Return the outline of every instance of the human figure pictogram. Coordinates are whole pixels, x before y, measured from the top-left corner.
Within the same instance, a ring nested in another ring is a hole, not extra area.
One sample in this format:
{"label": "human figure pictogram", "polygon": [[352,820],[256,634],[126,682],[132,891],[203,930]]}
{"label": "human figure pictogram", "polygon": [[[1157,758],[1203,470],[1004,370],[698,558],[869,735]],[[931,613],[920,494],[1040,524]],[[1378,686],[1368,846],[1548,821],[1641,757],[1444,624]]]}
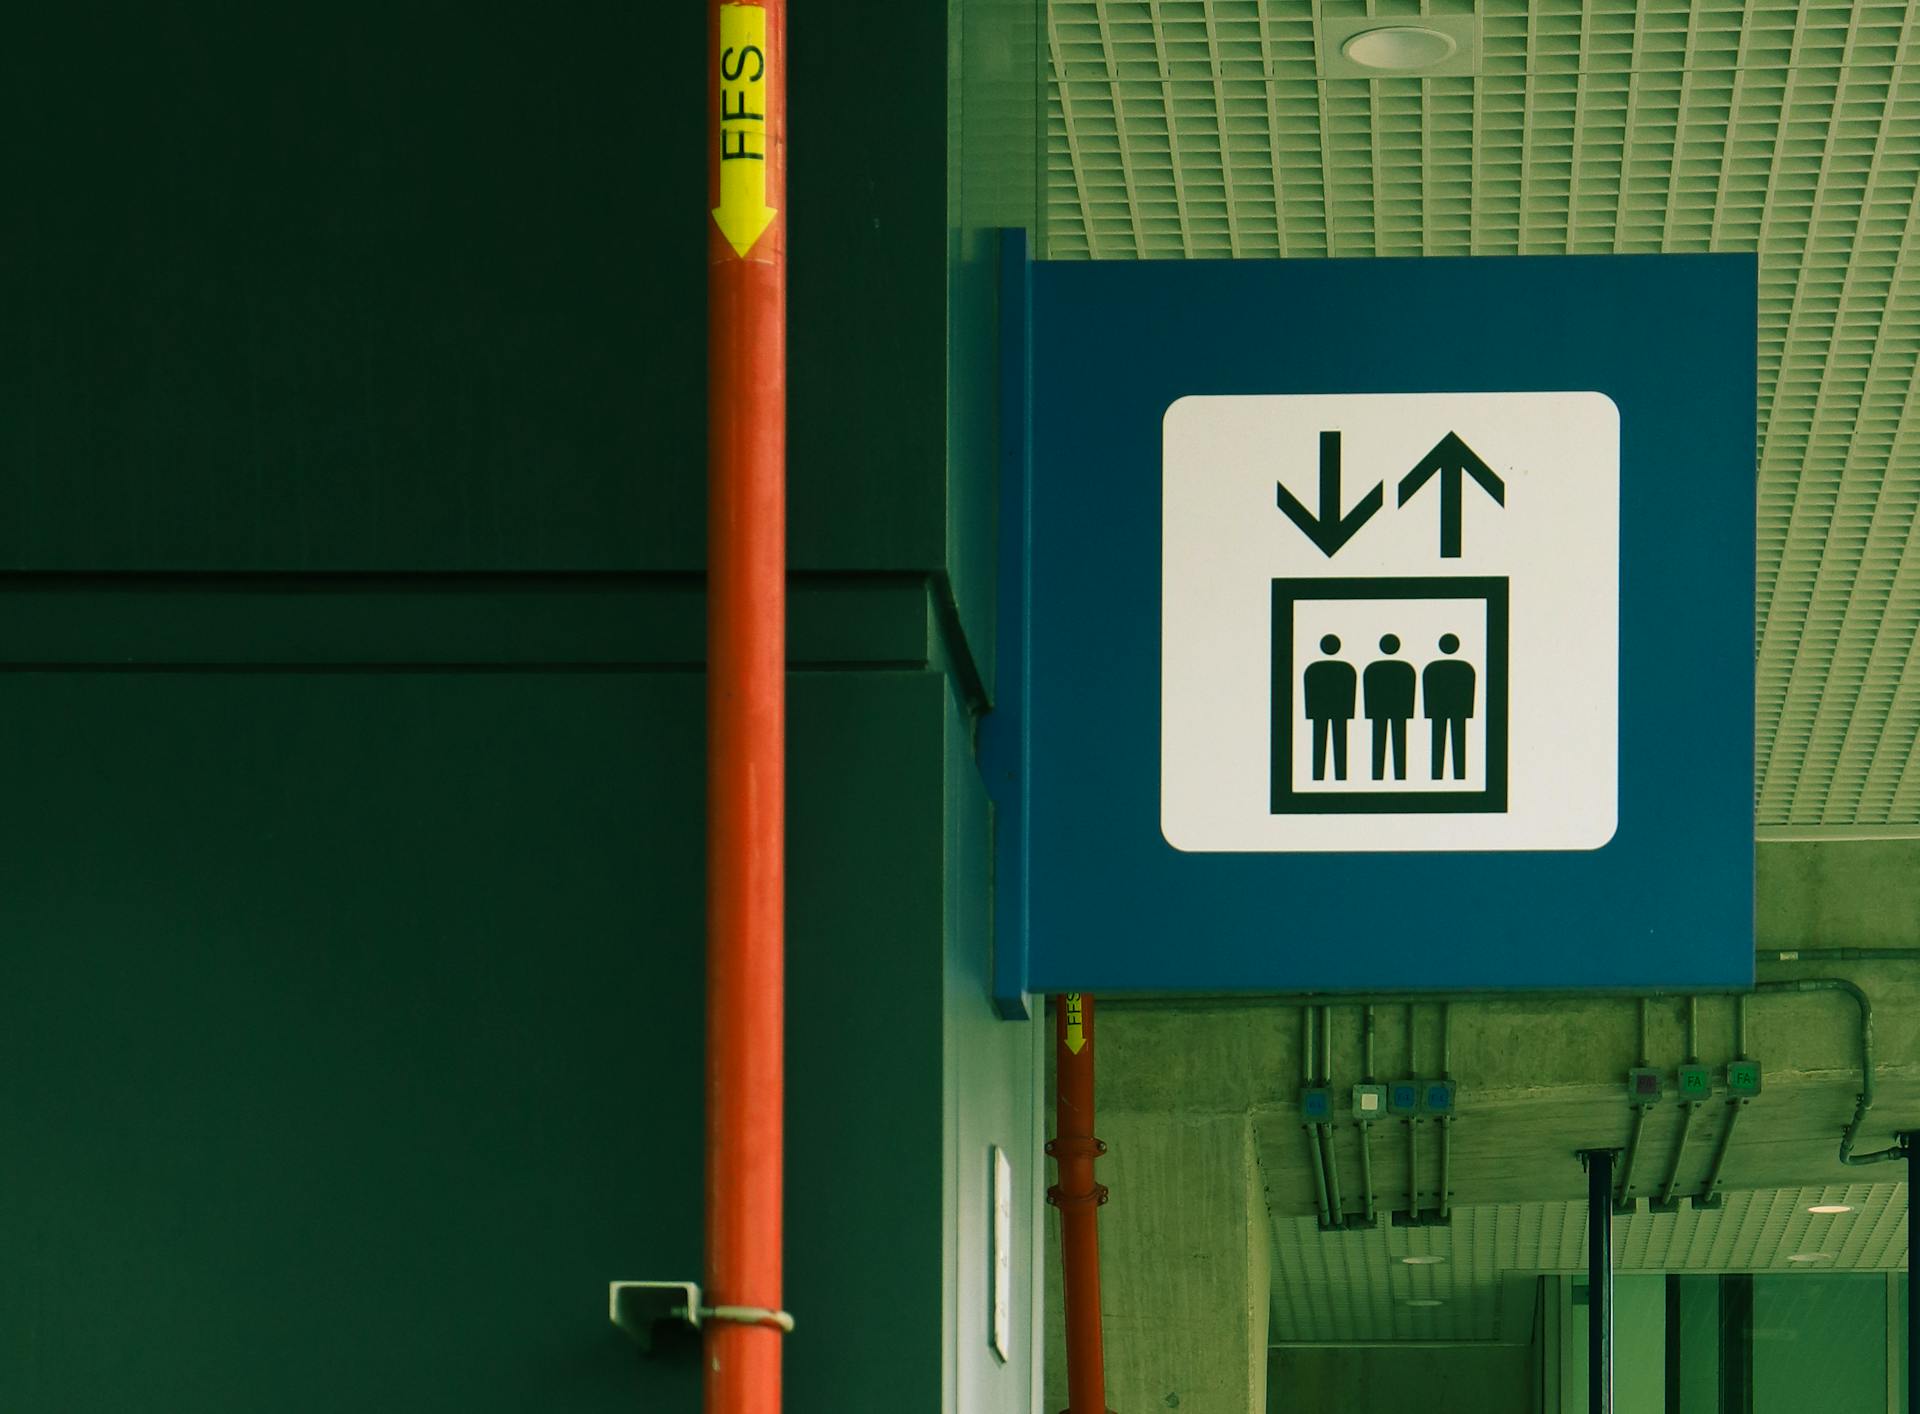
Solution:
{"label": "human figure pictogram", "polygon": [[[1453,779],[1466,779],[1466,724],[1475,712],[1476,672],[1471,664],[1449,656],[1431,661],[1420,674],[1424,713],[1431,723],[1431,777],[1435,782],[1443,779],[1449,737],[1452,745]],[[1448,632],[1437,641],[1441,654],[1452,655],[1459,651],[1460,639]]]}
{"label": "human figure pictogram", "polygon": [[1396,635],[1386,634],[1379,641],[1380,650],[1386,656],[1368,666],[1362,676],[1364,707],[1372,727],[1372,779],[1384,780],[1387,748],[1391,739],[1395,780],[1406,780],[1406,735],[1408,720],[1413,716],[1417,677],[1412,665],[1394,658],[1402,644]]}
{"label": "human figure pictogram", "polygon": [[1320,651],[1328,656],[1309,665],[1304,672],[1304,705],[1313,730],[1313,780],[1325,780],[1330,743],[1335,779],[1342,782],[1347,779],[1347,750],[1350,724],[1355,712],[1357,673],[1352,666],[1332,656],[1340,652],[1341,644],[1337,636],[1328,633],[1319,642]]}

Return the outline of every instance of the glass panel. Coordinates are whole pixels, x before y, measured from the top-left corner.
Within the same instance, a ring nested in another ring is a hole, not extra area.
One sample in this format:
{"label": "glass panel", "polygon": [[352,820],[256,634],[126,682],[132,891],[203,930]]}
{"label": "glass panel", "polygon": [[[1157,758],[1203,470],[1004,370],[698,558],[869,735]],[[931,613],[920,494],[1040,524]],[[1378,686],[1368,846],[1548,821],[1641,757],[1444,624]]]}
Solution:
{"label": "glass panel", "polygon": [[1887,1339],[1886,1284],[1883,1274],[1756,1275],[1753,1310],[1754,1414],[1885,1414]]}
{"label": "glass panel", "polygon": [[1674,1286],[1678,1309],[1676,1315],[1679,1355],[1678,1386],[1679,1406],[1668,1414],[1720,1414],[1720,1284],[1717,1277],[1682,1277]]}
{"label": "glass panel", "polygon": [[[1614,1284],[1614,1414],[1667,1414],[1665,1397],[1666,1282],[1662,1275],[1617,1275]],[[1587,1349],[1589,1308],[1585,1283],[1570,1282],[1561,1346],[1561,1408],[1568,1411],[1586,1409]]]}
{"label": "glass panel", "polygon": [[1615,1277],[1615,1414],[1666,1414],[1665,1387],[1666,1281],[1663,1275],[1623,1275]]}

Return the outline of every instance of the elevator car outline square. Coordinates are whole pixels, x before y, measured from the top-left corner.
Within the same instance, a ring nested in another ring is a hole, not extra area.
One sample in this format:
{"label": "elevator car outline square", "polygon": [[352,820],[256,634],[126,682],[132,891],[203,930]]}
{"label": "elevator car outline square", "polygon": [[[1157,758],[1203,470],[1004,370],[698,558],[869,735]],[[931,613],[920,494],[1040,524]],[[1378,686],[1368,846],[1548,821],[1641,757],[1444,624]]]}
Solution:
{"label": "elevator car outline square", "polygon": [[[1273,813],[1502,812],[1508,804],[1509,586],[1503,577],[1362,578],[1273,580],[1272,805]],[[1349,611],[1329,615],[1330,605]]]}

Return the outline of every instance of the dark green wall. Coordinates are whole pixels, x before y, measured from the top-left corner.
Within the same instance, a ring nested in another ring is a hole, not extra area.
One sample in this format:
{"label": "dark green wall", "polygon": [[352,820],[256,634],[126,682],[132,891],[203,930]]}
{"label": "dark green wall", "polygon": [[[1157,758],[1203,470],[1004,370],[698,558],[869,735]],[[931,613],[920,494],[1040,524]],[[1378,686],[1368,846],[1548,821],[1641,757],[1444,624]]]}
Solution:
{"label": "dark green wall", "polygon": [[[705,6],[225,6],[176,7],[47,6],[15,31],[2,66],[10,128],[0,161],[8,197],[0,390],[0,569],[128,569],[698,569],[704,557]],[[945,7],[843,3],[808,10],[791,31],[792,560],[796,568],[946,572],[948,482],[945,441],[949,90],[960,82]]]}
{"label": "dark green wall", "polygon": [[38,1410],[631,1407],[629,1353],[603,1322],[609,1275],[698,1271],[698,1227],[659,1221],[664,1206],[686,1211],[699,1158],[697,1091],[681,1009],[700,989],[698,890],[658,882],[699,876],[700,854],[697,802],[700,681],[688,675],[94,673],[8,676],[0,685],[11,748],[1,771],[0,872],[10,982],[0,993],[0,1126],[11,1161],[0,1215],[1,1406]]}
{"label": "dark green wall", "polygon": [[[14,1411],[696,1409],[696,1364],[642,1360],[605,1322],[607,1280],[700,1276],[705,112],[703,7],[195,6],[46,7],[17,25],[0,66],[9,119],[0,335],[0,1073],[0,1407]],[[790,1411],[967,1405],[1015,1410],[1032,1365],[991,1363],[953,1289],[976,1293],[983,1146],[1010,1146],[1037,1194],[1031,1029],[987,1020],[988,812],[970,759],[992,628],[992,281],[982,224],[1032,206],[1031,177],[992,175],[1034,155],[1035,6],[970,30],[945,9],[846,4],[806,11],[792,32],[792,565],[788,1287]],[[1024,133],[963,179],[954,129],[981,54],[983,91]]]}
{"label": "dark green wall", "polygon": [[[13,748],[0,775],[0,897],[5,899],[10,984],[0,992],[1,1119],[14,1162],[0,1214],[0,1321],[15,1349],[0,1365],[0,1403],[16,1409],[520,1408],[545,1396],[568,1408],[627,1408],[640,1381],[679,1383],[691,1367],[642,1367],[603,1320],[608,1277],[698,1275],[699,1031],[687,1024],[700,987],[700,678],[689,673],[18,673],[0,681]],[[797,1408],[827,1408],[870,1384],[873,1400],[938,1378],[940,1317],[941,1032],[944,684],[934,673],[823,673],[793,678],[792,1103],[790,1299],[809,1319],[790,1349]],[[871,1347],[876,1325],[909,1337]]]}

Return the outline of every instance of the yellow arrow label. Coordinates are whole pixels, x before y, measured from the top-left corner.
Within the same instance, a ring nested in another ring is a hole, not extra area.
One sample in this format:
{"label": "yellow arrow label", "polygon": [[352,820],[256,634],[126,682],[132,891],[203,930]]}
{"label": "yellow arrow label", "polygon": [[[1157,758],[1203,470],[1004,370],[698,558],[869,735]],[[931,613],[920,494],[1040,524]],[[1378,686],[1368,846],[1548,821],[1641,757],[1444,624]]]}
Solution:
{"label": "yellow arrow label", "polygon": [[1066,1011],[1066,1045],[1070,1053],[1077,1055],[1081,1052],[1085,1045],[1081,994],[1067,994],[1064,1000]]}
{"label": "yellow arrow label", "polygon": [[744,259],[777,214],[767,203],[768,136],[767,131],[768,96],[771,86],[766,39],[766,12],[760,5],[726,4],[720,5],[718,150],[719,154],[719,205],[711,211],[715,222],[731,246]]}

